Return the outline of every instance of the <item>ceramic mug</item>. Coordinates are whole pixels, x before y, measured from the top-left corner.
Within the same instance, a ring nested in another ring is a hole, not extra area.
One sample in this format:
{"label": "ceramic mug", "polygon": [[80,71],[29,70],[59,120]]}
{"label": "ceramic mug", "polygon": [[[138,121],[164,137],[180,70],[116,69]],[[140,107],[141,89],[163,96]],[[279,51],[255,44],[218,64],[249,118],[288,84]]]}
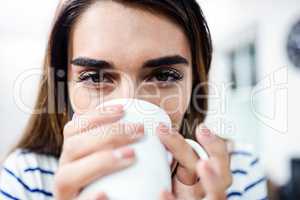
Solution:
{"label": "ceramic mug", "polygon": [[[161,192],[166,189],[171,191],[172,184],[170,166],[172,159],[172,155],[164,147],[156,133],[156,128],[160,122],[162,122],[171,129],[171,120],[166,112],[158,106],[146,101],[134,99],[121,98],[107,101],[97,107],[119,104],[123,104],[125,113],[123,117],[119,122],[126,123],[144,123],[145,137],[136,143],[130,145],[135,151],[137,160],[133,165],[126,169],[119,171],[95,181],[84,188],[79,195],[79,199],[85,199],[91,195],[100,191],[105,193],[110,200],[151,200],[158,199]],[[189,143],[201,159],[207,159],[208,157],[206,153],[200,145],[194,141],[186,138],[187,143]]]}

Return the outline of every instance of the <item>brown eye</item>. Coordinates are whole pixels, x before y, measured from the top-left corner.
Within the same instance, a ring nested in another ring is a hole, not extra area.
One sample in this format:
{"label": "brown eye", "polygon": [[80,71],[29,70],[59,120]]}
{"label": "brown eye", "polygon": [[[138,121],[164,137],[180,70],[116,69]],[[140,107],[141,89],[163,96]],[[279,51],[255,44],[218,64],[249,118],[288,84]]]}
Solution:
{"label": "brown eye", "polygon": [[80,74],[78,79],[80,80],[77,82],[89,82],[93,84],[104,83],[113,83],[113,81],[111,77],[107,74],[102,72],[96,71],[88,71]]}
{"label": "brown eye", "polygon": [[160,82],[176,82],[183,79],[183,75],[175,69],[171,68],[168,69],[161,69],[157,71],[154,72],[151,77],[147,79],[147,81]]}

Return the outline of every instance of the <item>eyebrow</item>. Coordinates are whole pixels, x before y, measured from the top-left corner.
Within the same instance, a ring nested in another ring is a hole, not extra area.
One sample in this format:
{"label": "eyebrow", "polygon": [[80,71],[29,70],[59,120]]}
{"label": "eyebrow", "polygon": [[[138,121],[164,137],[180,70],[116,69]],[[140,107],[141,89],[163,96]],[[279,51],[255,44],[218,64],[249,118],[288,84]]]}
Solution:
{"label": "eyebrow", "polygon": [[108,62],[103,60],[99,60],[85,57],[81,57],[77,58],[71,61],[71,64],[78,66],[86,67],[101,68],[112,68],[113,65],[112,64]]}
{"label": "eyebrow", "polygon": [[[155,68],[160,66],[167,65],[183,64],[188,65],[189,63],[187,59],[182,56],[178,55],[174,55],[170,56],[166,56],[149,60],[143,63],[142,68]],[[101,68],[114,68],[114,67],[113,63],[104,60],[100,60],[84,57],[80,57],[71,61],[71,64],[78,66],[86,67]]]}
{"label": "eyebrow", "polygon": [[143,64],[143,68],[153,68],[158,67],[164,65],[171,65],[180,64],[184,64],[188,65],[189,63],[187,59],[179,55],[175,55],[173,56],[167,56],[159,58],[153,59],[147,61]]}

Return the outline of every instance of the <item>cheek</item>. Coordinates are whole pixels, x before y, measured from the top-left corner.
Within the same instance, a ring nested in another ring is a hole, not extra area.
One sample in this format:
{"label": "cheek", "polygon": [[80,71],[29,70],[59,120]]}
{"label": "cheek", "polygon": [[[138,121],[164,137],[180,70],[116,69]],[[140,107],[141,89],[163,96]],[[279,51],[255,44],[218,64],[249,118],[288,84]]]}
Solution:
{"label": "cheek", "polygon": [[74,84],[70,85],[69,86],[69,96],[74,112],[79,114],[83,114],[90,111],[97,106],[97,99],[98,99],[95,95],[92,90],[85,87]]}
{"label": "cheek", "polygon": [[[179,108],[174,109],[174,106],[170,104],[168,104],[164,109],[168,112],[172,122],[173,127],[178,128],[180,127],[181,122],[184,115],[184,111],[186,110]],[[177,103],[173,102],[175,106],[175,104]],[[175,111],[177,112],[174,112]]]}
{"label": "cheek", "polygon": [[173,125],[177,128],[179,128],[182,122],[184,115],[188,108],[192,91],[191,90],[191,85],[189,84],[182,84],[181,87],[169,92],[169,95],[165,96],[161,100],[161,104],[160,104],[163,108],[169,115],[172,121]]}
{"label": "cheek", "polygon": [[179,128],[184,115],[186,111],[188,106],[187,107],[188,102],[186,98],[185,97],[187,96],[178,96],[177,98],[175,97],[168,99],[163,106],[164,110],[168,113],[172,121],[173,126],[177,127]]}

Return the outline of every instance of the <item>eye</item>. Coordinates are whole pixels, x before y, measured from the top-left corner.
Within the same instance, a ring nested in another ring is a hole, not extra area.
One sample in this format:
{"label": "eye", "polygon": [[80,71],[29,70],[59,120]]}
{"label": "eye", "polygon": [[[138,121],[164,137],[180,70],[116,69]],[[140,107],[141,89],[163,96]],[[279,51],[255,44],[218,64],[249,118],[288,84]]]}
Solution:
{"label": "eye", "polygon": [[87,71],[83,72],[79,75],[77,83],[78,82],[83,82],[87,84],[96,84],[109,83],[113,83],[113,79],[111,75],[107,73],[99,71]]}
{"label": "eye", "polygon": [[177,70],[173,68],[162,68],[164,69],[160,69],[153,72],[150,78],[147,79],[147,81],[160,82],[176,82],[183,79],[183,74]]}

